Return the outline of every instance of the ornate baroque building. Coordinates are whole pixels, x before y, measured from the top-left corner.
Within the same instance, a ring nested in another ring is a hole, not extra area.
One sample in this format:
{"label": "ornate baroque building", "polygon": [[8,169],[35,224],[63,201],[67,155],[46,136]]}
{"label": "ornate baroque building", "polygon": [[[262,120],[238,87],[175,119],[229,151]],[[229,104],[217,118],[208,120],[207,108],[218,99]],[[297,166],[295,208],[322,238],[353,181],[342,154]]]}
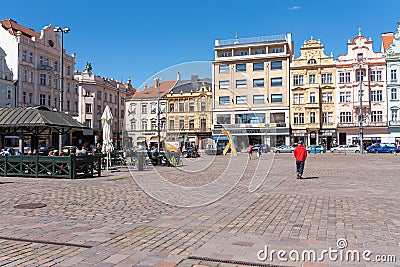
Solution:
{"label": "ornate baroque building", "polygon": [[167,134],[169,141],[179,142],[181,148],[184,144],[184,142],[191,142],[198,146],[199,149],[206,149],[210,137],[211,139],[212,115],[212,87],[210,79],[201,79],[199,80],[197,75],[193,75],[191,80],[180,80],[166,96],[167,98]]}
{"label": "ornate baroque building", "polygon": [[384,52],[386,57],[387,67],[387,98],[388,126],[388,142],[396,143],[398,147],[400,144],[400,23],[399,21],[396,34],[390,33],[386,33],[382,34],[382,52]]}
{"label": "ornate baroque building", "polygon": [[[386,61],[383,53],[373,51],[372,45],[373,41],[368,39],[359,32],[358,36],[354,37],[353,41],[347,41],[348,50],[346,54],[339,56],[336,62],[336,66],[337,88],[336,93],[338,124],[337,130],[339,144],[346,144],[359,143],[360,132],[359,121],[360,107],[362,104],[363,135],[364,145],[371,143],[383,141],[387,140],[387,122]],[[360,86],[362,89],[362,101],[360,101]]]}
{"label": "ornate baroque building", "polygon": [[292,61],[291,68],[291,109],[292,143],[296,143],[302,139],[307,145],[322,144],[329,149],[332,144],[336,143],[336,118],[335,103],[336,97],[335,93],[336,77],[335,62],[332,55],[328,56],[324,54],[324,47],[319,40],[315,40],[311,37],[310,41],[305,41],[300,50],[302,55]]}
{"label": "ornate baroque building", "polygon": [[[221,125],[229,130],[232,136],[236,139],[236,143],[240,150],[245,150],[249,144],[266,144],[273,146],[290,143],[289,123],[289,66],[292,55],[293,45],[291,33],[278,35],[247,38],[237,38],[229,40],[216,40],[214,49],[215,53],[215,58],[212,63],[213,91],[213,117],[214,125]],[[216,127],[213,131],[213,137],[221,136],[221,130]]]}

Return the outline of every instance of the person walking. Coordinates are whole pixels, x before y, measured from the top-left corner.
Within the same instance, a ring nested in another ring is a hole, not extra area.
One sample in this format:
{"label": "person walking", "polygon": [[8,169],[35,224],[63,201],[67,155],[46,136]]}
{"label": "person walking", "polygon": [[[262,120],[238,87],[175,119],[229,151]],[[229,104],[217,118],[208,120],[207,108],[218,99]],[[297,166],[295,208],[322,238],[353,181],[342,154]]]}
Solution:
{"label": "person walking", "polygon": [[247,150],[250,161],[251,160],[253,149],[252,145],[249,145],[249,146]]}
{"label": "person walking", "polygon": [[303,141],[299,141],[298,145],[294,151],[294,155],[296,159],[296,168],[297,174],[296,178],[298,179],[302,179],[305,163],[307,156],[307,151],[305,147],[303,145]]}
{"label": "person walking", "polygon": [[258,149],[258,158],[261,159],[262,157],[262,150],[263,146],[261,144]]}

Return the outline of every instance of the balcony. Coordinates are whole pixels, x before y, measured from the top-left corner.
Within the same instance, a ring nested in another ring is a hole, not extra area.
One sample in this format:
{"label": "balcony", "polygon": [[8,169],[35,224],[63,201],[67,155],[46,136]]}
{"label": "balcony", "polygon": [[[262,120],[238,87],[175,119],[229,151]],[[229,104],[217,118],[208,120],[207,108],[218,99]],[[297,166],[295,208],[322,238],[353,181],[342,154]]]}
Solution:
{"label": "balcony", "polygon": [[37,67],[38,70],[43,70],[50,71],[54,69],[50,66],[44,65],[40,65],[40,63]]}

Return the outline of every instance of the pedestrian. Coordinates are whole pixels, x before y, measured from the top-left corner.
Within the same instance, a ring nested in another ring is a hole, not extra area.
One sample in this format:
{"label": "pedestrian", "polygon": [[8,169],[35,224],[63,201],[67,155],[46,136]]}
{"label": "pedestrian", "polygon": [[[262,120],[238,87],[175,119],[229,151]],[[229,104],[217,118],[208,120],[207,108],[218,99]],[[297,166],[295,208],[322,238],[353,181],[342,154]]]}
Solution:
{"label": "pedestrian", "polygon": [[305,163],[307,156],[307,151],[305,147],[303,145],[303,141],[299,141],[298,144],[298,145],[294,151],[294,155],[296,159],[297,180],[298,179],[302,179]]}
{"label": "pedestrian", "polygon": [[251,160],[253,149],[252,145],[249,145],[247,152],[248,152],[249,159]]}
{"label": "pedestrian", "polygon": [[261,159],[262,157],[262,145],[260,145],[258,151],[258,158]]}

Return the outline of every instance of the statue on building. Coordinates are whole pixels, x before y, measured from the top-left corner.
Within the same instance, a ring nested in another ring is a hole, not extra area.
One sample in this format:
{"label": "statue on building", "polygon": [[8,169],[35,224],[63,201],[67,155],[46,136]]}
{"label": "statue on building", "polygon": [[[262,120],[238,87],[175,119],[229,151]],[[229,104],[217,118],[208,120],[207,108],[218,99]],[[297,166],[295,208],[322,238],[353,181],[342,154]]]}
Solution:
{"label": "statue on building", "polygon": [[93,74],[92,70],[92,66],[90,62],[88,61],[87,60],[86,65],[84,71],[85,73],[86,71],[89,75],[89,76]]}

